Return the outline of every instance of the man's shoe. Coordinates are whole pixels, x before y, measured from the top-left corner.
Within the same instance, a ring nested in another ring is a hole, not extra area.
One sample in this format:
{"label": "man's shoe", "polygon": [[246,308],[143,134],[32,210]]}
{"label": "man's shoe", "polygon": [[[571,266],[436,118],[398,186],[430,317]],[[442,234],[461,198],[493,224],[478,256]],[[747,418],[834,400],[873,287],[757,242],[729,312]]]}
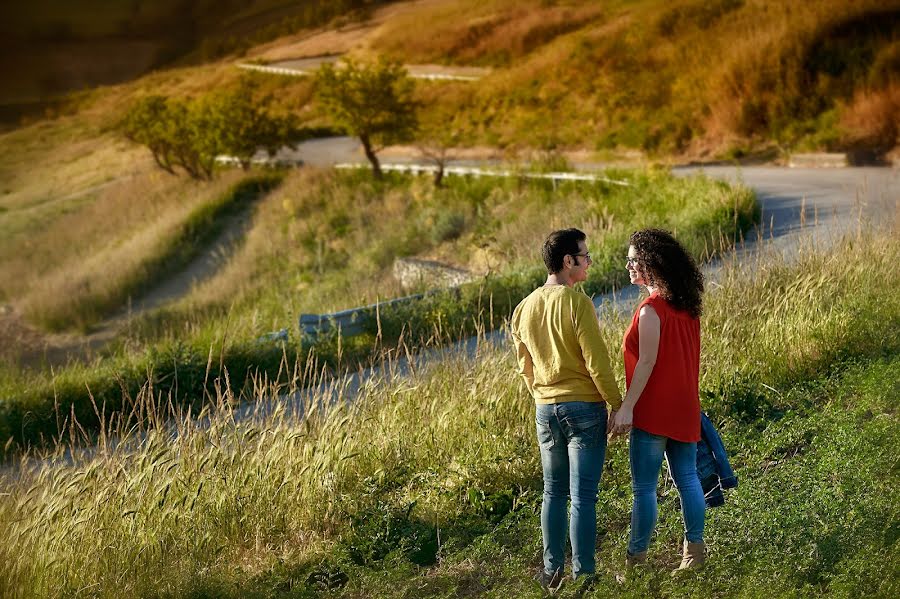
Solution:
{"label": "man's shoe", "polygon": [[685,540],[683,546],[683,557],[681,563],[677,569],[673,571],[673,576],[681,571],[700,568],[705,562],[706,557],[705,550],[705,545],[703,542],[697,543],[692,543]]}
{"label": "man's shoe", "polygon": [[646,563],[647,557],[647,551],[643,551],[635,554],[633,554],[626,552],[626,558],[625,563],[626,569],[631,569],[638,565]]}
{"label": "man's shoe", "polygon": [[541,585],[549,594],[553,595],[558,592],[562,585],[564,578],[562,569],[561,568],[550,574],[546,573],[542,568],[541,573],[541,577],[540,579]]}

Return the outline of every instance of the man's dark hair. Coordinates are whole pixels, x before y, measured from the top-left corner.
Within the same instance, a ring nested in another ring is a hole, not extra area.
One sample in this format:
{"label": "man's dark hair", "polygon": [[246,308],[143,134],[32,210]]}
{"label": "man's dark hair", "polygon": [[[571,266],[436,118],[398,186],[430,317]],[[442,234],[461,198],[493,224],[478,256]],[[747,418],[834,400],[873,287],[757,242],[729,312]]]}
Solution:
{"label": "man's dark hair", "polygon": [[579,254],[579,249],[578,244],[586,239],[586,234],[575,228],[569,228],[552,232],[545,241],[542,247],[542,256],[549,273],[554,274],[559,273],[563,268],[565,255],[570,255]]}

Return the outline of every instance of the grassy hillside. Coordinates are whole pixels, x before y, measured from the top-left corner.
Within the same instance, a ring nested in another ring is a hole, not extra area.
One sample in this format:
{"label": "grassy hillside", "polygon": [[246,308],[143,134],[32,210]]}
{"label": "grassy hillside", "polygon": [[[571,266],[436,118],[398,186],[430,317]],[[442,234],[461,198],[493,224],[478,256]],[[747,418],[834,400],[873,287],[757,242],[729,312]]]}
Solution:
{"label": "grassy hillside", "polygon": [[432,101],[451,103],[466,116],[457,125],[473,143],[575,146],[593,149],[638,148],[652,154],[682,154],[736,157],[765,150],[873,148],[881,153],[898,145],[896,115],[900,109],[900,45],[900,3],[878,1],[850,2],[835,0],[807,4],[735,0],[696,0],[617,2],[440,2],[386,24],[370,47],[409,63],[429,62],[494,66],[496,74],[477,86],[457,86],[453,92],[434,90]]}
{"label": "grassy hillside", "polygon": [[[0,497],[0,588],[5,596],[66,596],[88,586],[94,595],[279,597],[541,596],[533,576],[540,564],[538,516],[540,480],[531,403],[514,374],[514,358],[506,347],[481,346],[475,358],[453,353],[402,380],[373,380],[353,403],[327,410],[315,400],[301,423],[278,409],[235,423],[226,388],[210,421],[181,420],[174,441],[170,427],[156,426],[101,445],[98,453],[55,465],[24,462],[19,478],[3,480],[8,492]],[[746,268],[729,268],[707,298],[703,324],[702,402],[723,433],[741,482],[723,507],[710,512],[707,533],[712,558],[704,571],[674,580],[668,574],[682,532],[675,493],[662,481],[661,518],[648,568],[622,587],[613,582],[624,557],[630,501],[626,447],[613,443],[600,494],[598,554],[599,586],[591,596],[895,596],[900,583],[896,523],[900,514],[893,490],[899,481],[891,460],[897,443],[898,305],[895,296],[873,292],[890,279],[900,248],[894,231],[854,236],[826,254],[809,247],[790,265],[773,254]],[[609,347],[616,347],[626,324],[625,317],[606,314],[602,324]],[[299,363],[300,381],[316,370]]]}
{"label": "grassy hillside", "polygon": [[[305,169],[274,173],[222,171],[214,182],[198,183],[159,172],[146,150],[123,141],[115,126],[134,99],[149,94],[195,97],[238,82],[234,59],[313,37],[324,51],[341,15],[353,14],[354,55],[492,68],[480,82],[417,82],[423,123],[450,131],[459,146],[488,145],[514,158],[536,154],[559,166],[567,149],[597,159],[638,153],[658,160],[769,157],[809,148],[896,154],[900,108],[900,3],[870,0],[781,3],[768,0],[669,1],[422,0],[389,14],[376,11],[374,2],[111,2],[95,0],[46,27],[29,28],[60,2],[39,0],[0,20],[8,46],[42,42],[74,63],[109,72],[76,82],[113,81],[162,63],[181,66],[65,97],[46,115],[0,137],[0,326],[13,319],[37,339],[28,349],[4,338],[0,352],[0,446],[5,457],[32,444],[18,471],[0,470],[0,596],[387,596],[537,596],[539,473],[529,402],[515,379],[509,351],[482,343],[475,358],[449,353],[401,381],[373,379],[354,404],[328,409],[325,395],[313,397],[302,422],[264,404],[251,422],[232,419],[237,403],[311,386],[369,360],[396,354],[495,327],[542,277],[535,249],[549,229],[576,224],[588,233],[595,261],[584,289],[591,294],[625,283],[622,261],[628,232],[647,225],[669,227],[701,259],[726,247],[759,218],[751,191],[698,177],[677,180],[661,169],[606,172],[630,185],[450,178],[440,190],[425,178]],[[652,568],[622,588],[611,582],[624,550],[629,499],[625,448],[614,445],[602,493],[599,596],[898,595],[896,452],[899,304],[883,290],[900,260],[896,230],[856,236],[829,253],[805,247],[794,264],[769,255],[747,269],[732,267],[710,295],[704,322],[703,400],[731,447],[743,484],[710,519],[711,566],[684,587],[664,571],[680,538],[676,499],[666,487]],[[68,347],[189,262],[238,214],[245,214],[246,231],[222,268],[164,309],[132,319],[97,359],[51,367],[40,362],[42,342]],[[297,314],[328,312],[422,289],[401,287],[390,271],[396,257],[432,258],[470,269],[479,278],[456,294],[436,294],[406,310],[388,312],[355,341],[325,336],[314,345],[296,335]],[[314,101],[311,79],[251,75],[304,125],[330,125]],[[9,88],[33,94],[55,93],[72,83],[52,78]],[[604,331],[610,348],[618,347],[625,321],[607,314]],[[259,335],[285,327],[291,332],[285,344],[256,342]],[[71,447],[96,442],[96,451],[71,455]],[[36,54],[10,71],[30,70]],[[285,33],[265,48],[250,45]],[[202,424],[184,415],[203,409]],[[101,39],[86,55],[75,49]]]}
{"label": "grassy hillside", "polygon": [[[244,242],[236,247],[223,267],[178,302],[131,320],[101,360],[52,369],[18,364],[24,356],[9,355],[0,371],[0,438],[25,444],[52,437],[72,409],[84,428],[96,431],[104,414],[130,410],[130,403],[147,384],[177,402],[200,406],[227,377],[236,388],[250,393],[250,375],[264,373],[282,382],[290,375],[281,362],[314,352],[331,369],[366,361],[377,344],[394,345],[402,338],[414,346],[434,336],[446,340],[497,326],[517,302],[546,276],[535,253],[548,230],[573,223],[567,215],[580,214],[579,224],[590,236],[594,261],[585,289],[593,294],[627,282],[620,262],[631,230],[652,224],[672,228],[697,257],[705,258],[728,246],[759,218],[752,192],[701,177],[676,178],[662,171],[608,172],[628,185],[570,182],[556,188],[548,181],[450,178],[444,188],[435,188],[429,178],[395,175],[379,183],[367,172],[296,171],[287,174],[276,189],[255,197]],[[124,191],[114,189],[59,220],[50,230],[74,232],[57,245],[47,243],[45,263],[36,255],[6,262],[7,269],[19,264],[20,303],[39,321],[58,326],[87,326],[120,309],[128,296],[163,280],[220,226],[223,214],[247,202],[244,191],[260,184],[259,176],[234,174],[211,185],[187,184],[166,174],[167,190],[149,198],[159,211],[125,202]],[[409,256],[436,259],[471,270],[475,280],[455,294],[436,294],[408,309],[382,312],[380,329],[373,322],[365,334],[349,341],[326,335],[313,347],[298,335],[297,318],[301,313],[328,313],[418,291],[432,283],[404,289],[391,272],[395,258]],[[99,241],[78,235],[94,222],[99,230],[129,218],[146,221],[139,231],[122,226],[120,235]],[[291,332],[287,346],[256,344],[259,335],[284,328]],[[47,272],[28,277],[28,263],[47,264]],[[72,259],[55,268],[62,247]]]}
{"label": "grassy hillside", "polygon": [[[393,4],[382,12],[374,10],[379,3],[361,2],[281,4],[272,0],[259,0],[247,6],[230,3],[211,11],[202,3],[190,3],[187,19],[179,3],[176,18],[189,29],[192,51],[191,65],[208,61],[207,67],[155,74],[115,93],[105,112],[116,113],[135,91],[191,93],[183,78],[192,77],[194,93],[229,79],[236,53],[220,63],[214,60],[235,45],[250,58],[315,37],[316,53],[343,52],[349,46],[361,56],[385,55],[408,64],[433,63],[492,67],[492,73],[477,83],[422,83],[418,91],[426,107],[424,117],[457,131],[460,145],[484,144],[512,148],[563,148],[589,150],[604,155],[636,149],[648,155],[707,159],[776,158],[794,150],[844,150],[864,159],[883,156],[898,146],[897,114],[900,110],[900,2],[831,0],[802,4],[760,0],[704,0],[589,2],[530,0],[436,0]],[[283,88],[286,104],[309,120],[319,117],[296,79],[276,77],[272,85]],[[171,19],[174,6],[163,3],[152,10],[137,2],[137,22]],[[71,26],[76,30],[124,26],[112,10],[108,22],[85,23],[81,12]],[[326,30],[314,28],[342,14],[354,14],[359,24],[339,31],[340,21],[331,21]],[[141,58],[145,50],[115,52],[106,47],[104,53]],[[123,40],[147,45],[143,37],[122,32]],[[279,34],[286,36],[257,48],[253,44]],[[356,36],[353,45],[339,41],[342,35]],[[84,59],[89,66],[110,62]],[[73,110],[71,103],[53,110]]]}

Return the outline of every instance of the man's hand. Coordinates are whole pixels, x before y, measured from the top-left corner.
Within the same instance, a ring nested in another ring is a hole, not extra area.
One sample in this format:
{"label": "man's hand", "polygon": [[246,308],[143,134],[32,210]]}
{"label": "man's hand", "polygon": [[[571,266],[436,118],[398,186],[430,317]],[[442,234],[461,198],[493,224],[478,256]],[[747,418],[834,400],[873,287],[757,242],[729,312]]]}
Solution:
{"label": "man's hand", "polygon": [[613,428],[614,420],[617,413],[616,409],[611,409],[608,416],[607,420],[607,424],[606,431],[607,436],[610,434]]}
{"label": "man's hand", "polygon": [[618,411],[614,413],[614,417],[612,420],[612,424],[611,431],[613,435],[623,435],[627,433],[631,430],[633,421],[633,409],[625,406],[622,406]]}

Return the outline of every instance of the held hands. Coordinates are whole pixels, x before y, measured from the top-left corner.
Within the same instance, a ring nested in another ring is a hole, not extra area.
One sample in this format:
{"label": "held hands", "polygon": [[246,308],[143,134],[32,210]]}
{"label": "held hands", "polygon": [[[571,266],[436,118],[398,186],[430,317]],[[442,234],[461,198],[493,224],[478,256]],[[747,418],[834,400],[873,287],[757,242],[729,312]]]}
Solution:
{"label": "held hands", "polygon": [[613,437],[626,434],[632,429],[633,415],[633,408],[627,407],[623,405],[618,411],[613,411],[610,415],[607,427],[607,433],[612,435]]}

